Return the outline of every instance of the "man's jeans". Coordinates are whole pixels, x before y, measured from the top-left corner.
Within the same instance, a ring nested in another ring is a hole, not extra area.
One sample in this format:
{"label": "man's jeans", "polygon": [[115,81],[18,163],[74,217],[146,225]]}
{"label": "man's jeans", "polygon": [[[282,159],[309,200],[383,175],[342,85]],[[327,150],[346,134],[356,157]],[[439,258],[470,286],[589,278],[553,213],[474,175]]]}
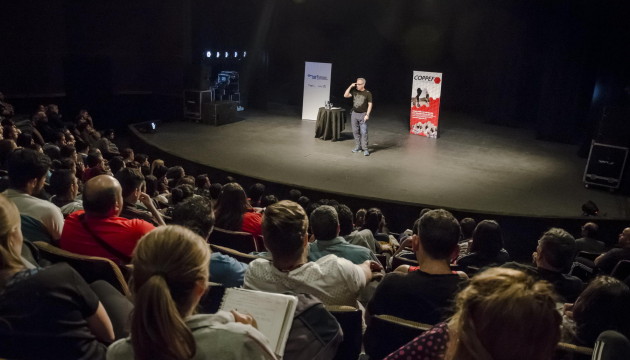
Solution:
{"label": "man's jeans", "polygon": [[365,117],[366,113],[357,113],[352,110],[351,117],[351,124],[354,138],[355,142],[355,148],[364,150],[368,150],[368,132],[367,121],[365,121]]}

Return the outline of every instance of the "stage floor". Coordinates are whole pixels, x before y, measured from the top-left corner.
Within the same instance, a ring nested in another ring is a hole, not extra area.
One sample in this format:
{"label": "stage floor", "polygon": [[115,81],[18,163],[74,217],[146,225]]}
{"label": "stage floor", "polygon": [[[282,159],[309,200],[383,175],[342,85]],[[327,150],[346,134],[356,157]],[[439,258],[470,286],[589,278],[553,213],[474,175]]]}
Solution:
{"label": "stage floor", "polygon": [[507,215],[573,218],[581,216],[581,204],[590,199],[600,207],[600,216],[612,219],[629,218],[630,202],[627,197],[599,189],[586,189],[581,181],[586,161],[578,157],[576,146],[547,142],[536,140],[533,131],[486,124],[477,119],[460,114],[442,113],[440,120],[441,137],[437,140],[409,134],[406,112],[378,111],[369,121],[369,139],[371,156],[351,152],[354,143],[348,122],[341,141],[333,142],[314,138],[315,121],[301,120],[299,115],[281,115],[247,110],[239,113],[240,121],[217,127],[187,122],[166,122],[161,124],[158,132],[153,134],[137,134],[147,142],[173,155],[215,168],[267,181],[337,194],[422,206],[449,208],[464,211]]}

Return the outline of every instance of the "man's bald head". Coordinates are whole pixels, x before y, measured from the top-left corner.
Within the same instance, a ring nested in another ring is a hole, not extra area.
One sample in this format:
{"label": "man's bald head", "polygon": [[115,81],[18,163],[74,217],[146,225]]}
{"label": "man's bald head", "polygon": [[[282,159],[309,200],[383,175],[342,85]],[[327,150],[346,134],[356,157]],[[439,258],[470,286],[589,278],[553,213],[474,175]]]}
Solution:
{"label": "man's bald head", "polygon": [[99,175],[86,182],[83,197],[83,206],[87,214],[98,216],[117,216],[120,212],[122,204],[122,189],[120,184],[114,177],[107,175]]}

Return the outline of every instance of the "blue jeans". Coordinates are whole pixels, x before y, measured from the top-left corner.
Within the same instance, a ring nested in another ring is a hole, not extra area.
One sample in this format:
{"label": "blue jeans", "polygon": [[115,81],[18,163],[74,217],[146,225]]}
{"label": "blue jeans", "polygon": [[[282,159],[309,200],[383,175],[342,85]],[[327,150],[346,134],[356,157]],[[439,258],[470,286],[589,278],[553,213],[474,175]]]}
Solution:
{"label": "blue jeans", "polygon": [[355,148],[364,150],[368,150],[368,132],[367,121],[365,121],[365,117],[366,113],[357,113],[352,110],[351,117],[351,124],[354,138],[355,142]]}

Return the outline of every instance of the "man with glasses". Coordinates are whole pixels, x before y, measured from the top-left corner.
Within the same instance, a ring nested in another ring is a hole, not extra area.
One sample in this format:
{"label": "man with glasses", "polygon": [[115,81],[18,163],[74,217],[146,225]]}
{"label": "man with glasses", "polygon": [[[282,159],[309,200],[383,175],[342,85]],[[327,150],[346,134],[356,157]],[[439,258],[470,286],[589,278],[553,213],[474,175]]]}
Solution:
{"label": "man with glasses", "polygon": [[370,91],[365,89],[366,80],[363,78],[358,78],[356,82],[351,84],[346,90],[344,94],[345,98],[353,97],[353,106],[351,116],[351,122],[355,144],[355,148],[351,151],[354,153],[363,151],[365,156],[369,156],[368,145],[368,133],[367,122],[372,109],[372,95]]}

